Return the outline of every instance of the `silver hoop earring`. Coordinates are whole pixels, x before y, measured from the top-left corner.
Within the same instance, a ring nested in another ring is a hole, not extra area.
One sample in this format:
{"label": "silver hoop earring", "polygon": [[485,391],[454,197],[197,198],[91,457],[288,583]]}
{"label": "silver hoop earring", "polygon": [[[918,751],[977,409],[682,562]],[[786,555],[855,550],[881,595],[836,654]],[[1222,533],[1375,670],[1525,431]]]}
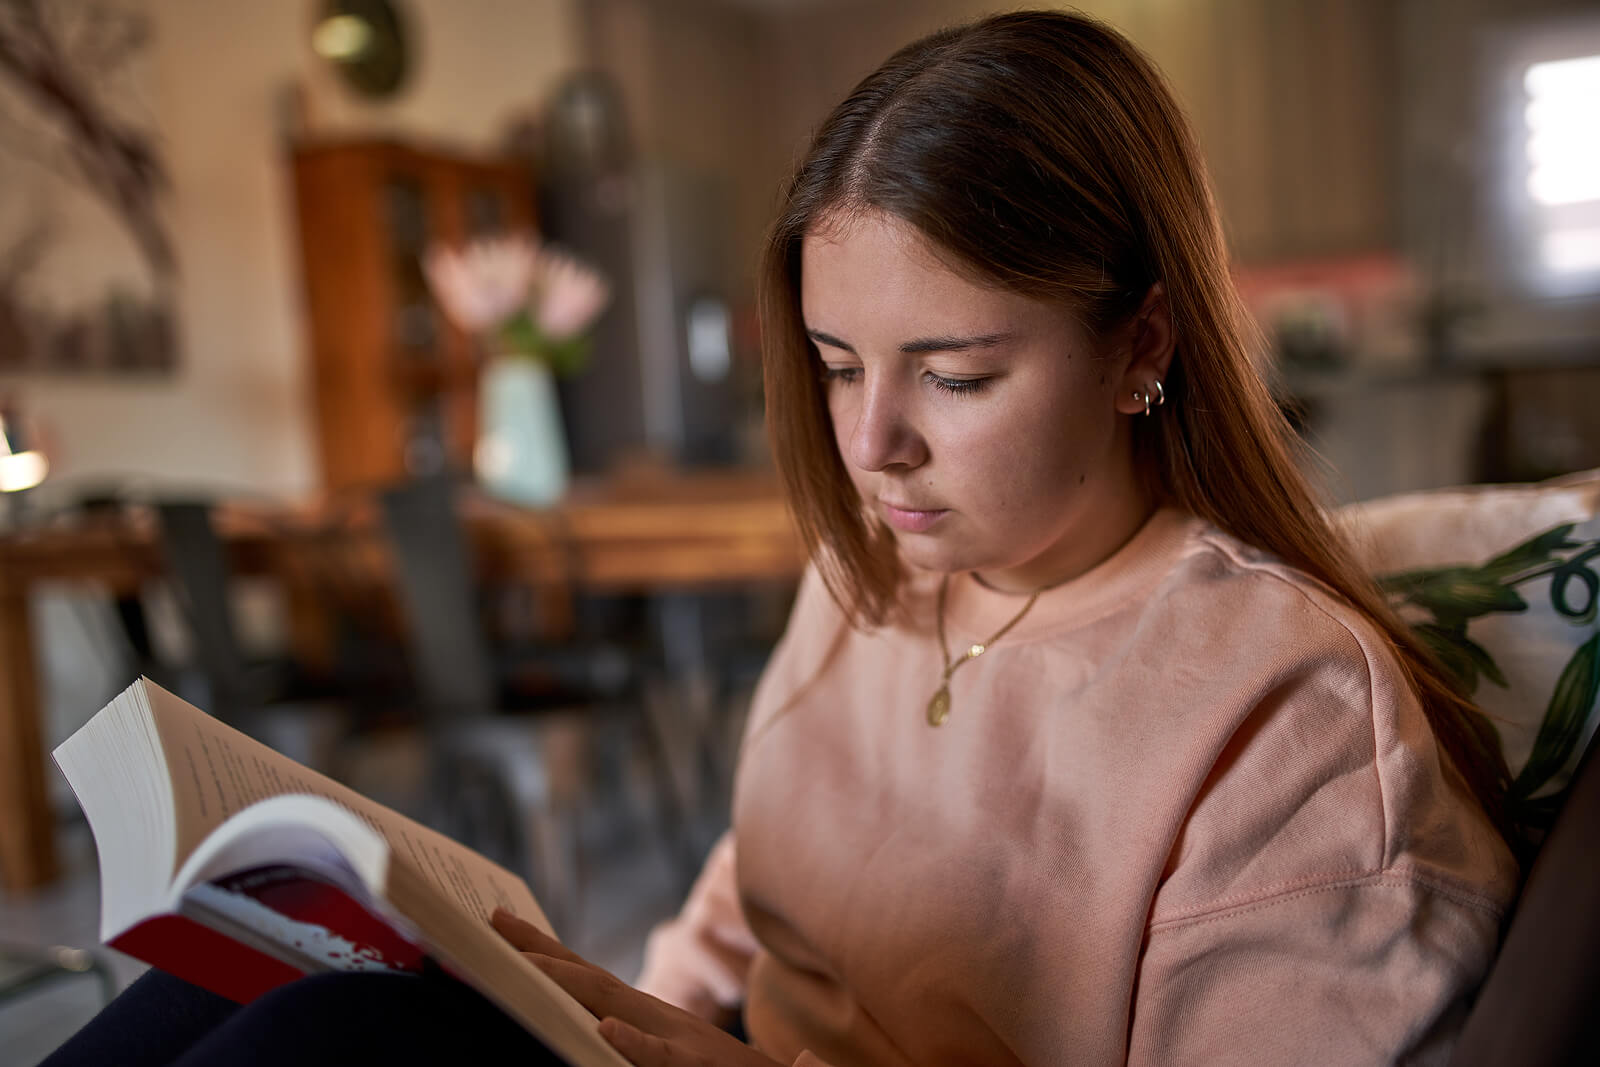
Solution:
{"label": "silver hoop earring", "polygon": [[1157,398],[1155,402],[1155,406],[1162,406],[1165,402],[1165,397],[1163,385],[1159,379],[1154,379],[1152,383],[1156,393]]}
{"label": "silver hoop earring", "polygon": [[1144,414],[1148,416],[1151,411],[1151,404],[1149,395],[1136,389],[1132,391],[1132,395],[1136,402],[1143,402],[1144,406]]}

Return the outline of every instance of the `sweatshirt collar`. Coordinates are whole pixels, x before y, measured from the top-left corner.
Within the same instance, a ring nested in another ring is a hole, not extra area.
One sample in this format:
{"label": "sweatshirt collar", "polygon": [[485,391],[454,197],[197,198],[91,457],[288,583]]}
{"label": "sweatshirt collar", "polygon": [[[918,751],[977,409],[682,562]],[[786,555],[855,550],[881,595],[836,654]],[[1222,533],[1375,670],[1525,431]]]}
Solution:
{"label": "sweatshirt collar", "polygon": [[[1201,521],[1183,510],[1170,507],[1158,509],[1122,547],[1084,574],[1044,591],[1028,614],[1006,635],[1005,643],[1012,644],[1047,633],[1087,624],[1132,599],[1158,581],[1177,560],[1186,541]],[[946,606],[946,628],[952,648],[988,637],[1016,615],[1026,602],[1028,594],[1003,593],[985,586],[970,573],[951,574]],[[918,618],[916,627],[932,629],[939,575],[923,575],[917,583],[916,612],[927,615],[926,624]]]}

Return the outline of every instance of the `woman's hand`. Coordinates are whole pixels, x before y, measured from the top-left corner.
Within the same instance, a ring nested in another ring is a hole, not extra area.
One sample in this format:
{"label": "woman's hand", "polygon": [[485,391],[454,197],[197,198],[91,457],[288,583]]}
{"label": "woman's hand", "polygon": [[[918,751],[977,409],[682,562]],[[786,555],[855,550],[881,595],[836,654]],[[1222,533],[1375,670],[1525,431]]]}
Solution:
{"label": "woman's hand", "polygon": [[573,953],[534,926],[498,909],[492,919],[495,929],[600,1020],[600,1034],[628,1060],[639,1067],[774,1067],[777,1063],[703,1019],[639,991]]}

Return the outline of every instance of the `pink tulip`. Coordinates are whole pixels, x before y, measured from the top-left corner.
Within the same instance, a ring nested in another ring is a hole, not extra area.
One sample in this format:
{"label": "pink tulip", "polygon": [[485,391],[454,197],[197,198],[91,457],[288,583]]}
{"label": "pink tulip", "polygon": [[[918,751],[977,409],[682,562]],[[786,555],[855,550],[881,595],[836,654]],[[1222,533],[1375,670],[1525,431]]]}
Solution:
{"label": "pink tulip", "polygon": [[576,345],[610,300],[610,285],[599,272],[557,249],[541,244],[536,236],[525,234],[476,240],[457,251],[439,245],[428,251],[423,264],[428,284],[446,316],[462,330],[477,335],[499,334],[492,342],[555,364],[571,367]]}
{"label": "pink tulip", "polygon": [[459,251],[436,245],[423,261],[429,285],[446,316],[462,330],[476,334],[498,326],[526,306],[540,254],[536,240],[526,235],[494,237],[473,241]]}
{"label": "pink tulip", "polygon": [[535,319],[542,333],[555,340],[564,340],[575,337],[588,330],[610,299],[610,287],[601,274],[564,253],[546,247],[540,251],[537,278],[538,303]]}

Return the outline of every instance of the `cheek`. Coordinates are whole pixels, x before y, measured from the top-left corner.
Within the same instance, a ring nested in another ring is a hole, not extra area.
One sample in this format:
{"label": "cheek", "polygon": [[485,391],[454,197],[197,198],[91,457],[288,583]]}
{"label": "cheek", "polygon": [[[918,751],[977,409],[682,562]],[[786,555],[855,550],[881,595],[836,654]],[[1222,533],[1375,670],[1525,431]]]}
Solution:
{"label": "cheek", "polygon": [[848,446],[853,420],[843,413],[835,402],[829,401],[829,421],[832,438],[835,444],[836,451],[848,470],[853,466],[848,461]]}
{"label": "cheek", "polygon": [[1115,430],[1114,416],[1106,411],[1109,402],[1078,393],[1079,402],[1071,403],[1042,391],[1030,394],[1045,399],[1021,405],[1004,418],[979,421],[946,438],[945,454],[964,458],[958,462],[964,487],[993,516],[1004,519],[1059,509],[1062,495],[1093,479],[1095,472],[1108,463],[1108,447]]}
{"label": "cheek", "polygon": [[852,483],[860,490],[865,490],[870,473],[860,469],[849,460],[850,439],[855,425],[855,413],[847,398],[836,396],[829,396],[827,403],[830,417],[830,430],[838,457]]}
{"label": "cheek", "polygon": [[1004,439],[996,441],[970,441],[965,448],[971,461],[963,465],[963,481],[968,494],[980,507],[980,513],[1002,522],[1020,518],[1046,506],[1072,478],[1071,457],[1048,441],[1023,442],[1008,434]]}
{"label": "cheek", "polygon": [[847,441],[850,428],[854,422],[853,416],[847,409],[847,404],[837,390],[831,390],[824,396],[835,443],[842,449]]}

